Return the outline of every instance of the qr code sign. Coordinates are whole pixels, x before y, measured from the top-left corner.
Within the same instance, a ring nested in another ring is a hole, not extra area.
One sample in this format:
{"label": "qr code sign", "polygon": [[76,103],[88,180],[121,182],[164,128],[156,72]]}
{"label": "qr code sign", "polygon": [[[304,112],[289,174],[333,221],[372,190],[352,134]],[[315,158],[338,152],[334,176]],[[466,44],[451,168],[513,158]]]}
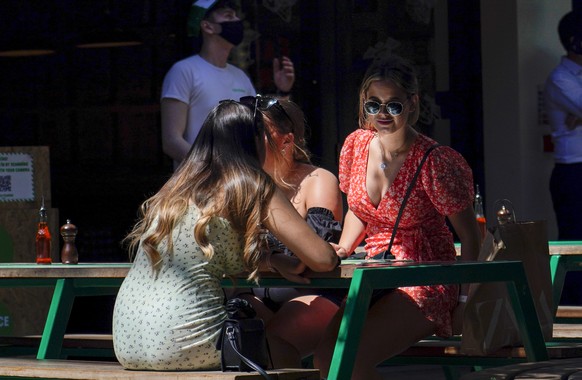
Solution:
{"label": "qr code sign", "polygon": [[0,176],[0,192],[8,192],[12,191],[12,184],[11,179],[13,178],[9,175],[5,175],[7,176]]}

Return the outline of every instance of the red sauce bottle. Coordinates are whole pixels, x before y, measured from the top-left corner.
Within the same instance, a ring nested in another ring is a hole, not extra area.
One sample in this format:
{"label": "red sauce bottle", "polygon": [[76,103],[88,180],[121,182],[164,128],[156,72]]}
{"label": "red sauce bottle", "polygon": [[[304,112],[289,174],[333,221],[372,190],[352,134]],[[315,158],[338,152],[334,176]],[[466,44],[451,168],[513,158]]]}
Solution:
{"label": "red sauce bottle", "polygon": [[484,214],[483,203],[483,199],[479,191],[479,185],[476,185],[475,199],[474,204],[475,217],[480,229],[482,240],[486,234],[486,219]]}
{"label": "red sauce bottle", "polygon": [[51,235],[48,227],[46,210],[44,206],[44,198],[39,212],[39,219],[38,228],[36,234],[36,264],[52,264],[51,253]]}

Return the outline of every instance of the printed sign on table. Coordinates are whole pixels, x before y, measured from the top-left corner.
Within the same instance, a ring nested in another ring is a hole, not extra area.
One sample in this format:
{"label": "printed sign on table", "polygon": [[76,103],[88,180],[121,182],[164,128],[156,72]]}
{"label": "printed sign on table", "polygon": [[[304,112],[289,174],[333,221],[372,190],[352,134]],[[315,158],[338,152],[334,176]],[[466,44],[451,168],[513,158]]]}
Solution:
{"label": "printed sign on table", "polygon": [[20,153],[0,153],[0,202],[25,201],[34,201],[33,162],[33,158],[30,154]]}

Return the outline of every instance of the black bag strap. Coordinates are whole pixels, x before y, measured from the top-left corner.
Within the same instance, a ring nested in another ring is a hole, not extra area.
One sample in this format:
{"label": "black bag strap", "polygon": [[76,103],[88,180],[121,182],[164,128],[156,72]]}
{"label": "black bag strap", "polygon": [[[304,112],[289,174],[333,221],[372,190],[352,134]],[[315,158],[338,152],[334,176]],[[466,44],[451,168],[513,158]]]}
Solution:
{"label": "black bag strap", "polygon": [[421,161],[418,166],[409,186],[408,187],[404,197],[395,222],[390,239],[388,248],[383,252],[376,255],[372,258],[379,258],[380,255],[382,259],[386,259],[391,253],[391,250],[396,232],[402,215],[406,204],[414,186],[420,174],[422,166],[423,166],[429,155],[434,149],[441,145],[437,143],[428,148],[424,154]]}
{"label": "black bag strap", "polygon": [[262,368],[257,364],[243,355],[239,350],[237,346],[237,343],[235,329],[231,326],[227,326],[225,333],[228,341],[231,345],[235,353],[239,356],[241,360],[251,368],[260,374],[264,378],[268,380],[273,380],[269,374]]}

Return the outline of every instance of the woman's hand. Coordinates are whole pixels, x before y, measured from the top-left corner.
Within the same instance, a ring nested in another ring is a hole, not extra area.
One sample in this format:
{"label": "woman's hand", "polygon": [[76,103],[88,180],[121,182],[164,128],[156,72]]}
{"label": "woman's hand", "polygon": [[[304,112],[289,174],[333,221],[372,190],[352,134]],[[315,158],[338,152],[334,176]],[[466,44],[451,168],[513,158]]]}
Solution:
{"label": "woman's hand", "polygon": [[292,256],[288,256],[284,254],[271,254],[270,261],[273,268],[282,276],[287,280],[299,283],[305,284],[309,284],[310,280],[302,275],[307,266],[296,257]]}
{"label": "woman's hand", "polygon": [[344,259],[348,257],[349,255],[347,249],[339,245],[332,242],[328,243],[333,247],[336,253],[340,258],[340,259]]}
{"label": "woman's hand", "polygon": [[290,92],[293,86],[295,79],[294,67],[293,63],[289,58],[284,56],[281,59],[277,58],[273,58],[273,76],[274,82],[278,90],[285,92]]}

